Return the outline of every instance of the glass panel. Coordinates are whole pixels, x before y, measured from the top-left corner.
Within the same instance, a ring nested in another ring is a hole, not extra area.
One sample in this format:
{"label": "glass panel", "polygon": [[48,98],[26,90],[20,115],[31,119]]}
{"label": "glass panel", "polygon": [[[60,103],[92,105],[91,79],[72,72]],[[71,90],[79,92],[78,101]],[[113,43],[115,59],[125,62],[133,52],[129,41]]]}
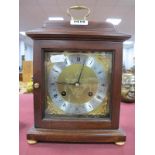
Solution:
{"label": "glass panel", "polygon": [[112,62],[112,52],[108,51],[99,52],[95,51],[91,52],[88,51],[86,52],[64,51],[62,52],[49,51],[45,53],[45,91],[46,89],[45,97],[46,95],[45,104],[45,117],[70,117],[87,118],[92,117],[90,118],[110,117],[109,107],[110,103],[110,90],[111,84]]}

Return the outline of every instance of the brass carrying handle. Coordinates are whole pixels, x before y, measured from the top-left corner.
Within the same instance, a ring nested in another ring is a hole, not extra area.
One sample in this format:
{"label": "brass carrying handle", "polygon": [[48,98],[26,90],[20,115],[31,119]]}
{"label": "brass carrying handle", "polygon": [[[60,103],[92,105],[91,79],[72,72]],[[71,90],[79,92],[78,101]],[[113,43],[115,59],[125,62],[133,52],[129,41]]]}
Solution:
{"label": "brass carrying handle", "polygon": [[84,6],[71,6],[71,7],[67,9],[67,13],[71,18],[71,20],[74,20],[74,17],[72,16],[70,11],[73,10],[80,10],[84,9],[88,11],[87,12],[84,16],[85,17],[83,17],[85,21],[87,16],[88,17],[90,13],[90,9],[88,7]]}

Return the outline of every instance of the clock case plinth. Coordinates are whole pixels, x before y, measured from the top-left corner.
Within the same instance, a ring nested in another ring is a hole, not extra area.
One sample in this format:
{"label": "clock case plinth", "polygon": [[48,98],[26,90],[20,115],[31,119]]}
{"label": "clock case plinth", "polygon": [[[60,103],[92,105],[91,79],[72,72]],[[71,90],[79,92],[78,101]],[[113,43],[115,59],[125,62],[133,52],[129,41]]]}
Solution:
{"label": "clock case plinth", "polygon": [[115,129],[99,130],[94,130],[90,129],[84,130],[69,130],[49,129],[32,128],[28,131],[27,138],[29,140],[41,141],[44,142],[44,141],[51,142],[75,142],[73,143],[80,142],[92,143],[94,142],[99,143],[103,143],[120,142],[124,142],[126,139],[125,133],[120,129]]}
{"label": "clock case plinth", "polygon": [[[112,142],[124,142],[126,139],[125,133],[119,129],[119,115],[120,111],[121,89],[122,65],[122,55],[123,41],[124,41],[130,38],[130,35],[119,33],[115,30],[114,26],[108,23],[89,22],[89,25],[85,26],[74,25],[70,25],[69,21],[62,21],[58,22],[49,22],[45,24],[42,28],[26,32],[28,36],[34,40],[33,73],[33,77],[34,83],[39,83],[39,87],[34,89],[34,127],[30,129],[27,133],[27,140],[37,142],[35,141],[68,142],[105,142],[105,143]],[[114,58],[113,59],[112,82],[111,90],[110,117],[109,119],[90,119],[74,119],[68,118],[67,120],[62,118],[58,119],[44,119],[44,105],[45,97],[44,90],[45,92],[44,73],[44,49],[49,50],[54,50],[61,51],[65,50],[84,51],[101,51],[106,50],[113,51]]]}

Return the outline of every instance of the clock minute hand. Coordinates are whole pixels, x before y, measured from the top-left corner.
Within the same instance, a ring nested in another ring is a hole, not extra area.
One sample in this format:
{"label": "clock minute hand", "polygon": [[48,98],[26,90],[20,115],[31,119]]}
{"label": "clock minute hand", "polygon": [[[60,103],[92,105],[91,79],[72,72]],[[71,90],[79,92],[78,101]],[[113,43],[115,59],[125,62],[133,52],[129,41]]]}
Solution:
{"label": "clock minute hand", "polygon": [[84,62],[79,75],[77,83],[81,82],[80,81],[81,76],[84,68],[85,62]]}

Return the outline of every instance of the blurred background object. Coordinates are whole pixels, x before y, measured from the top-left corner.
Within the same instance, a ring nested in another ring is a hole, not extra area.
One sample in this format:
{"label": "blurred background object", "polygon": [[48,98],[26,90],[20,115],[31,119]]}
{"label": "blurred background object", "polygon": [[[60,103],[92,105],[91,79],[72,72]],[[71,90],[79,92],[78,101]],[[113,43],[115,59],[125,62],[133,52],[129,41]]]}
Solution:
{"label": "blurred background object", "polygon": [[121,98],[122,102],[130,103],[134,103],[135,101],[135,78],[134,73],[130,72],[132,71],[127,71],[127,73],[123,73],[122,76],[122,81],[121,94]]}
{"label": "blurred background object", "polygon": [[21,71],[19,71],[19,78],[20,84],[19,82],[20,89],[19,87],[20,93],[32,93],[33,91],[33,62],[31,61],[23,61],[22,64],[23,67]]}

